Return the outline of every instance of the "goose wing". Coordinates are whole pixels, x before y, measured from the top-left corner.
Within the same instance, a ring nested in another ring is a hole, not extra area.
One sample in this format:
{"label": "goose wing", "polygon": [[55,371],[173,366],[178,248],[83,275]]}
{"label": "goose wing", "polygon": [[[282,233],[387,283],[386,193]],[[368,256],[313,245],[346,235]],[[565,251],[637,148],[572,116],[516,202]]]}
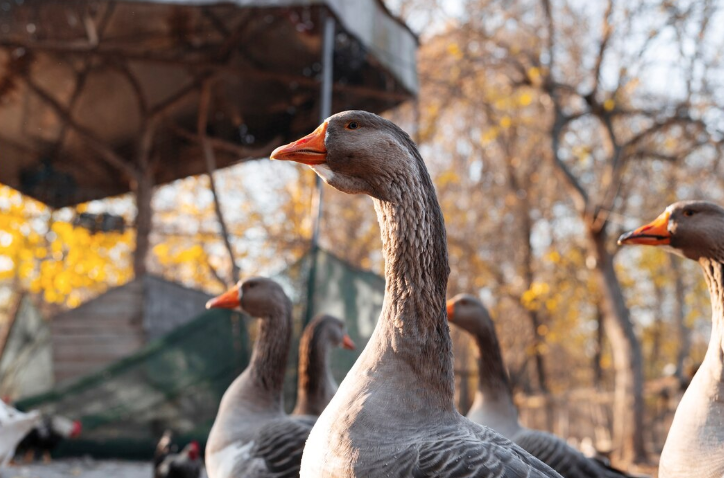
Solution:
{"label": "goose wing", "polygon": [[[559,478],[560,475],[513,443],[492,430],[477,425],[473,427],[453,427],[443,432],[430,430],[428,434],[414,443],[395,447],[393,454],[381,453],[379,460],[367,460],[363,463],[356,463],[354,476],[360,477],[377,476],[428,478]],[[391,447],[385,447],[385,453]]]}
{"label": "goose wing", "polygon": [[308,416],[301,416],[297,417],[290,417],[273,421],[261,429],[257,434],[250,454],[253,461],[258,463],[262,460],[266,472],[260,476],[279,478],[298,477],[301,462],[302,454],[306,441],[313,426],[316,421],[316,417]]}
{"label": "goose wing", "polygon": [[565,478],[623,478],[629,476],[622,472],[606,466],[594,460],[590,459],[558,437],[549,433],[537,430],[524,429],[512,438],[519,446],[554,469]]}

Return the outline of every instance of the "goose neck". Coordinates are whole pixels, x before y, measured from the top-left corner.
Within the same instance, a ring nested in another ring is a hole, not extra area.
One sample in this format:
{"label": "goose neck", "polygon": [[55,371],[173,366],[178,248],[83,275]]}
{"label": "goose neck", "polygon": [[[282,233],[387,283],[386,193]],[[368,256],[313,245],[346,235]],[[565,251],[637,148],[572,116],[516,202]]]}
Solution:
{"label": "goose neck", "polygon": [[432,407],[454,409],[454,386],[451,342],[445,309],[445,296],[449,271],[444,222],[432,183],[420,157],[417,174],[398,177],[385,200],[374,200],[380,226],[385,264],[385,297],[378,331],[374,335],[378,348],[390,350],[395,360],[403,361],[419,381],[428,387],[429,395],[425,400],[435,402]]}
{"label": "goose neck", "polygon": [[257,394],[265,396],[270,400],[269,404],[281,410],[283,406],[283,396],[282,392],[291,336],[291,305],[287,300],[282,303],[276,304],[267,317],[260,320],[258,337],[254,347],[248,369],[251,382]]}
{"label": "goose neck", "polygon": [[703,258],[699,261],[703,270],[710,294],[712,310],[712,334],[710,342],[710,349],[717,348],[719,355],[724,354],[724,264],[722,261],[708,258]]}
{"label": "goose neck", "polygon": [[320,415],[336,391],[336,386],[329,372],[329,365],[330,343],[320,334],[313,334],[301,343],[300,348],[299,380],[297,402],[295,413],[299,414]]}
{"label": "goose neck", "polygon": [[508,402],[512,404],[512,399],[509,378],[504,363],[500,346],[495,332],[487,330],[483,327],[479,327],[474,334],[479,353],[478,364],[478,372],[479,376],[478,385],[478,393],[482,395],[486,401],[495,402]]}

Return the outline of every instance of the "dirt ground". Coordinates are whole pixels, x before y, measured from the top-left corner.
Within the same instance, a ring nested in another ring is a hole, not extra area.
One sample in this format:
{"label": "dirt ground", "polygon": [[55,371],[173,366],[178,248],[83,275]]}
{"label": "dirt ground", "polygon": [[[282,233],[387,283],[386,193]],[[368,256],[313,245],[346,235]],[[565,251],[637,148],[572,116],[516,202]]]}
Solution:
{"label": "dirt ground", "polygon": [[[56,460],[49,464],[37,463],[29,465],[13,466],[0,470],[0,478],[126,478],[153,478],[152,464],[145,462],[137,462],[110,460],[72,459]],[[202,473],[202,478],[206,477],[205,473]]]}

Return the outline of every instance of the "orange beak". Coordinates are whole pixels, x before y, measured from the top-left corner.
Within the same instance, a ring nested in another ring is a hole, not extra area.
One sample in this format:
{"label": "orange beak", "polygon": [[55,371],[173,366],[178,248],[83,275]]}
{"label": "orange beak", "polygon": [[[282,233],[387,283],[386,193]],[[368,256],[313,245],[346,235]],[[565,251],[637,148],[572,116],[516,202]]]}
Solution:
{"label": "orange beak", "polygon": [[226,292],[214,298],[209,300],[206,304],[207,309],[217,308],[234,309],[240,306],[239,293],[239,285],[237,285]]}
{"label": "orange beak", "polygon": [[652,222],[633,231],[623,234],[618,240],[619,245],[633,244],[644,245],[669,245],[671,238],[668,227],[670,212],[666,211]]}
{"label": "orange beak", "polygon": [[448,321],[452,321],[454,313],[455,303],[453,300],[449,300],[446,307],[447,313]]}
{"label": "orange beak", "polygon": [[316,165],[325,163],[327,151],[325,145],[325,139],[328,123],[325,121],[310,134],[296,141],[277,148],[271,154],[270,159],[275,160],[288,160],[310,165]]}
{"label": "orange beak", "polygon": [[355,344],[349,336],[349,335],[345,334],[343,337],[342,343],[342,347],[345,349],[350,350],[355,350],[356,348]]}

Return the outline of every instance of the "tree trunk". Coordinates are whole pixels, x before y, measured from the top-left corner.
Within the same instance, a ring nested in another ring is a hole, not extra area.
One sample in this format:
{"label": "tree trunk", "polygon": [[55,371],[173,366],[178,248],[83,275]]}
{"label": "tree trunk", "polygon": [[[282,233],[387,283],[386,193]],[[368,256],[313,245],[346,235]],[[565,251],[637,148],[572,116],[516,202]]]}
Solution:
{"label": "tree trunk", "polygon": [[231,268],[229,286],[238,282],[240,278],[240,269],[237,264],[229,232],[223,214],[214,176],[216,169],[216,164],[215,153],[206,133],[209,112],[211,104],[211,90],[213,83],[209,80],[204,83],[202,88],[199,107],[197,130],[199,136],[204,159],[209,180],[209,184],[213,199],[215,213],[220,226],[223,242],[229,256]]}
{"label": "tree trunk", "polygon": [[[524,246],[524,251],[523,264],[525,284],[526,288],[530,289],[534,281],[533,264],[534,258],[533,251],[533,247],[531,243],[532,229],[533,224],[530,215],[531,206],[527,194],[524,198],[519,200],[519,214],[521,221]],[[529,310],[528,315],[532,329],[533,343],[533,350],[538,381],[538,386],[541,393],[548,394],[548,390],[546,377],[544,356],[541,351],[541,346],[543,342],[539,331],[541,320],[536,310]]]}
{"label": "tree trunk", "polygon": [[613,258],[606,248],[606,233],[604,228],[598,231],[589,229],[588,238],[596,259],[595,276],[601,290],[605,329],[608,338],[611,345],[615,370],[615,394],[613,415],[614,419],[613,442],[616,449],[614,455],[621,464],[646,461],[646,453],[644,445],[644,412],[642,358],[640,345],[635,333],[619,282],[614,269]]}
{"label": "tree trunk", "polygon": [[688,379],[685,375],[684,366],[684,361],[689,355],[691,343],[690,336],[690,331],[685,322],[685,287],[682,279],[680,259],[674,255],[668,254],[670,267],[674,277],[675,294],[674,295],[674,316],[680,342],[677,357],[675,375],[681,384],[685,383]]}
{"label": "tree trunk", "polygon": [[153,195],[154,181],[152,173],[149,171],[138,172],[132,184],[137,210],[135,225],[136,231],[136,247],[134,255],[133,264],[134,274],[136,278],[142,277],[146,272],[146,260],[150,246],[150,235],[152,224],[152,218],[153,212],[151,203]]}
{"label": "tree trunk", "polygon": [[596,306],[597,314],[596,318],[598,326],[596,332],[596,348],[593,359],[593,375],[594,385],[597,389],[601,389],[603,380],[602,357],[604,345],[604,318],[601,304],[599,302]]}
{"label": "tree trunk", "polygon": [[659,363],[661,352],[661,345],[663,324],[661,318],[664,312],[663,308],[664,304],[665,296],[664,286],[654,283],[654,294],[656,298],[657,305],[652,326],[652,335],[651,339],[652,344],[650,357],[646,360],[648,371],[648,376],[650,377],[654,376],[660,370]]}

